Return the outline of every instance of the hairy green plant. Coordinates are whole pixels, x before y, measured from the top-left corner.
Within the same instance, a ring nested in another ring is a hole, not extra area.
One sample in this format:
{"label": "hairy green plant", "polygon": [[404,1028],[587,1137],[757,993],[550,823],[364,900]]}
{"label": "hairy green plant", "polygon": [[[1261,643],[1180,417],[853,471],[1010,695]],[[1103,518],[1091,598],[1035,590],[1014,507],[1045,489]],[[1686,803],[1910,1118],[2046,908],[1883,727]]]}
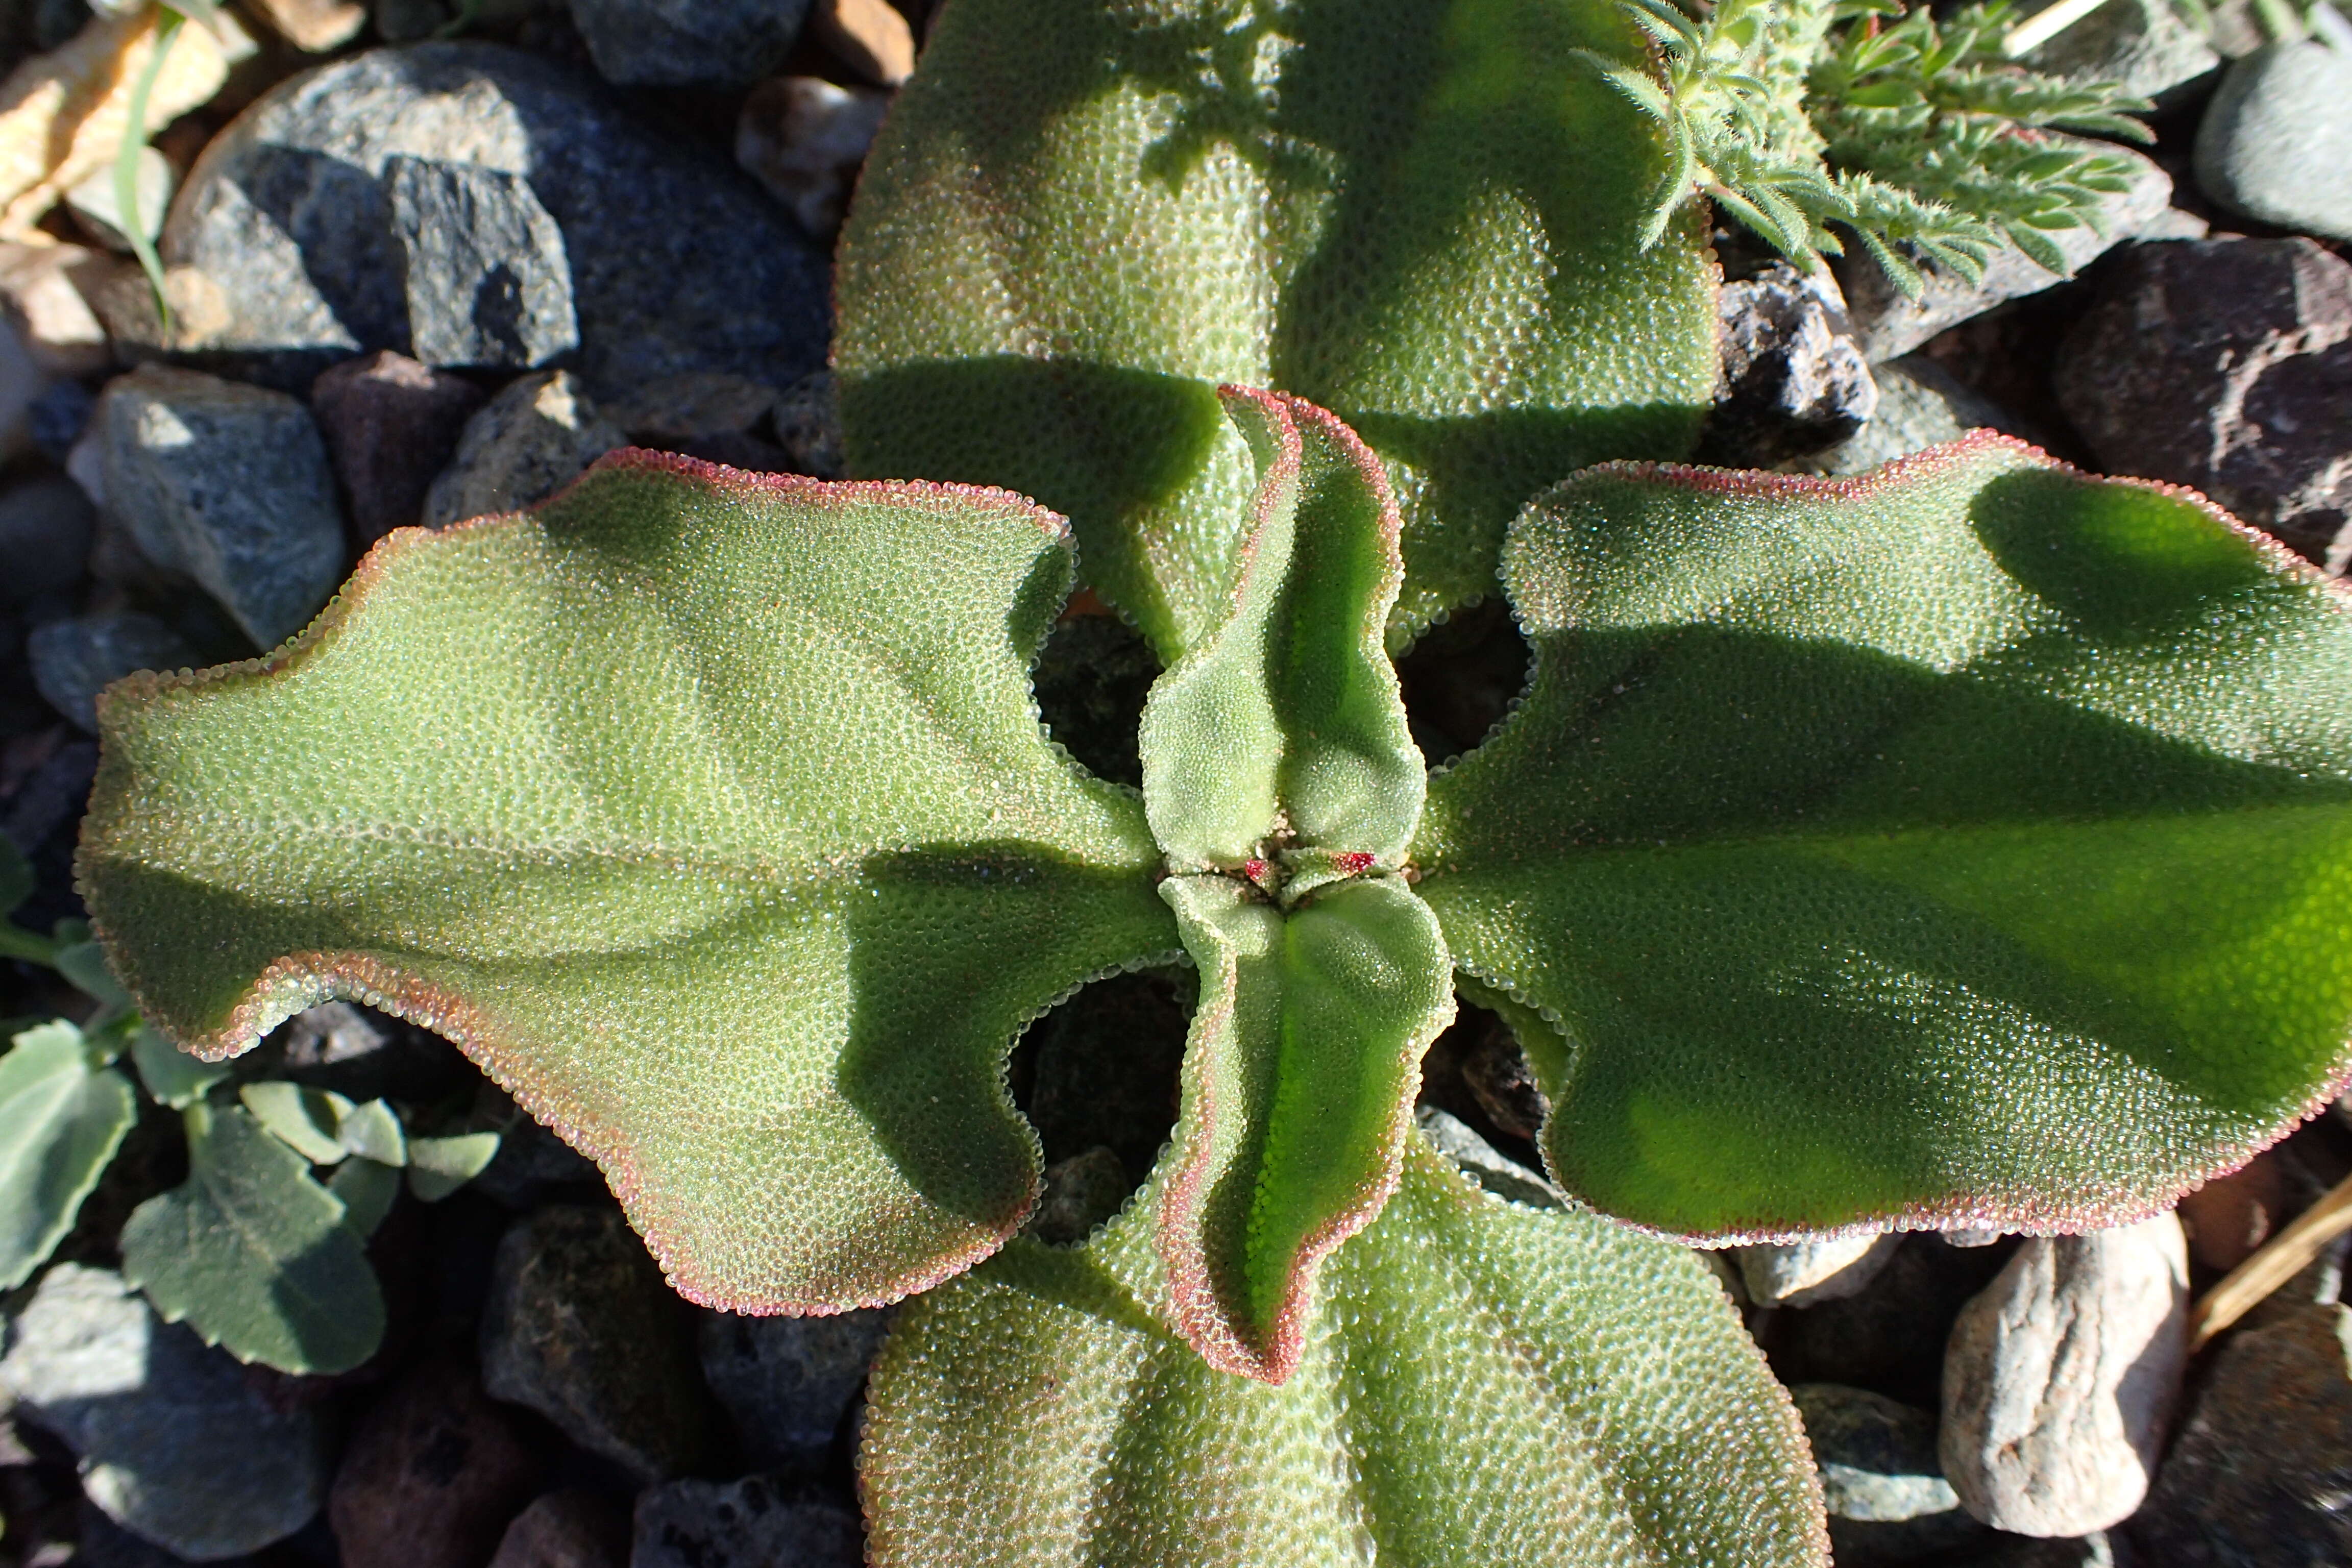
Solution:
{"label": "hairy green plant", "polygon": [[[20,1286],[58,1247],[142,1113],[131,1079],[116,1065],[127,1056],[150,1101],[179,1115],[188,1148],[188,1180],[134,1208],[118,1238],[124,1275],[168,1321],[183,1321],[242,1359],[302,1373],[348,1371],[374,1352],[384,1330],[383,1304],[364,1244],[389,1212],[403,1184],[425,1202],[444,1198],[487,1166],[499,1142],[495,1131],[410,1139],[398,1112],[382,1099],[357,1105],[341,1096],[276,1079],[232,1084],[230,1069],[191,1059],[142,1023],[79,922],[63,922],[49,939],[0,919],[0,952],[56,968],[100,1005],[83,1026],[58,1018],[16,1033],[0,1063],[0,1290]],[[0,839],[0,915],[15,908],[31,891],[31,875],[15,848]],[[312,1168],[335,1168],[323,1184]]]}
{"label": "hairy green plant", "polygon": [[1913,252],[1974,280],[1998,248],[2010,244],[2053,272],[2070,270],[2051,233],[2099,224],[2102,198],[2128,187],[2131,163],[2092,143],[2039,134],[2049,127],[2146,142],[2150,134],[2131,115],[2152,106],[2112,83],[2067,81],[2017,68],[2006,46],[2018,20],[2009,0],[1967,5],[1941,18],[1924,3],[1906,10],[1903,0],[1720,0],[1698,21],[1668,0],[1627,0],[1627,11],[1659,42],[1664,76],[1595,54],[1587,57],[1597,72],[1667,130],[1673,162],[1656,191],[1645,238],[1654,241],[1675,213],[1703,195],[1787,256],[1811,266],[1820,255],[1843,253],[1832,224],[1857,237],[1907,294],[1922,287]]}
{"label": "hairy green plant", "polygon": [[[266,659],[115,686],[78,876],[115,972],[160,1030],[216,1061],[320,997],[350,995],[442,1030],[541,1119],[594,1158],[679,1290],[735,1310],[824,1313],[915,1295],[877,1370],[861,1470],[877,1564],[1814,1564],[1826,1551],[1821,1498],[1795,1416],[1707,1269],[1684,1247],[1866,1227],[2079,1228],[2148,1213],[2282,1134],[2351,1074],[2352,619],[2336,587],[2190,495],[2081,475],[1987,433],[1847,481],[1595,459],[1681,450],[1712,387],[1714,308],[1695,209],[1643,243],[1674,141],[1590,67],[1649,58],[1613,0],[956,1],[878,146],[844,245],[838,362],[853,462],[874,478],[835,485],[623,452],[534,511],[388,537],[313,626]],[[1125,1210],[1074,1249],[1022,1236],[1042,1166],[1004,1073],[1020,1032],[1089,980],[1176,961],[1198,973],[1172,1140]],[[1567,1204],[1476,1190],[1414,1131],[1421,1056],[1462,997],[1503,1016],[1552,1106],[1539,1145]],[[1140,791],[1094,778],[1041,727],[1029,673],[1078,569],[1160,652],[1138,736]],[[1502,592],[1533,650],[1524,700],[1483,745],[1433,773],[1412,742],[1391,651],[1449,605]],[[268,1094],[295,1152],[348,1120]]]}

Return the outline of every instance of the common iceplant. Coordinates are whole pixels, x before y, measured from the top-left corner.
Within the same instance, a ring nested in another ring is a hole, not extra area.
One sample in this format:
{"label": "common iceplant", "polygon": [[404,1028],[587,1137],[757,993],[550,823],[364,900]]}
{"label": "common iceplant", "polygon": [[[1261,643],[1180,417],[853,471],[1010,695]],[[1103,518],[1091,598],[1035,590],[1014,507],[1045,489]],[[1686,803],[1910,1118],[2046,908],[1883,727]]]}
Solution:
{"label": "common iceplant", "polygon": [[[2280,1135],[2344,1080],[2352,1000],[2352,621],[2330,583],[2189,493],[2083,475],[1987,433],[1843,481],[1675,468],[1713,385],[1713,279],[1695,204],[1649,227],[1673,142],[1591,58],[1656,69],[1639,30],[1602,0],[954,0],[873,158],[844,245],[836,358],[853,465],[880,478],[835,485],[622,453],[536,510],[386,540],[314,626],[264,660],[116,687],[79,876],[117,973],[155,1025],[203,1056],[230,1055],[320,996],[351,995],[445,1031],[537,1115],[594,1157],[681,1292],[739,1311],[822,1313],[913,1296],[874,1374],[860,1468],[877,1564],[1821,1563],[1822,1506],[1796,1416],[1685,1238],[1718,1243],[1864,1226],[2070,1230],[2147,1213]],[[1005,1091],[1005,1057],[1025,1025],[1090,978],[1181,960],[1199,974],[1174,1134],[1145,1186],[1079,1247],[1016,1236],[1039,1191],[1039,1145]],[[1551,1105],[1541,1153],[1574,1205],[1540,1210],[1482,1193],[1412,1131],[1420,1058],[1463,994],[1507,1019]],[[1079,572],[1164,662],[1141,718],[1141,791],[1094,778],[1040,727],[1028,673]],[[1433,773],[1411,738],[1391,655],[1454,606],[1505,595],[1533,654],[1523,700],[1483,745]]]}

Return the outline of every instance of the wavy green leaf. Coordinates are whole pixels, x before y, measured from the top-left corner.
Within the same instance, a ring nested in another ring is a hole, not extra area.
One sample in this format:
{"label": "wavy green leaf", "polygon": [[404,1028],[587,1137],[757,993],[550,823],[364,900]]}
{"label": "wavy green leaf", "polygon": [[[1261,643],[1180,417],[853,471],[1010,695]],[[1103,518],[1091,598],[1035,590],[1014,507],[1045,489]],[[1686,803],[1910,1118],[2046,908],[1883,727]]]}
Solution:
{"label": "wavy green leaf", "polygon": [[1666,158],[1661,128],[1581,63],[1580,50],[1642,68],[1647,41],[1610,0],[1198,0],[1072,6],[1052,0],[962,0],[941,16],[865,168],[840,254],[836,357],[852,471],[986,481],[1034,496],[1075,520],[1088,581],[1141,627],[1170,666],[1223,619],[1254,482],[1248,453],[1221,418],[1213,389],[1224,383],[1277,388],[1336,410],[1381,454],[1403,506],[1406,624],[1489,592],[1503,527],[1533,490],[1604,457],[1675,457],[1689,449],[1717,374],[1712,271],[1694,213],[1646,251],[1640,232]]}
{"label": "wavy green leaf", "polygon": [[122,1227],[121,1245],[124,1279],[145,1293],[165,1321],[184,1321],[205,1340],[245,1360],[299,1373],[333,1373],[355,1367],[373,1354],[385,1330],[384,1304],[360,1232],[347,1223],[344,1202],[311,1178],[309,1162],[236,1105],[215,1108],[199,1101],[184,1111],[191,1174],[181,1186],[140,1204]]}
{"label": "wavy green leaf", "polygon": [[129,1050],[142,1083],[152,1099],[169,1109],[182,1110],[202,1098],[211,1088],[231,1077],[232,1069],[224,1064],[208,1062],[183,1051],[143,1023],[133,1032]]}
{"label": "wavy green leaf", "polygon": [[1298,399],[1229,389],[1224,404],[1249,440],[1262,479],[1228,618],[1152,688],[1139,732],[1148,814],[1156,838],[1175,870],[1234,869],[1272,856],[1285,864],[1258,873],[1292,900],[1332,877],[1399,865],[1422,808],[1425,768],[1410,737],[1397,677],[1384,649],[1385,622],[1401,584],[1396,510],[1377,460],[1338,419]]}
{"label": "wavy green leaf", "polygon": [[1717,1283],[1694,1256],[1581,1211],[1538,1212],[1480,1193],[1416,1138],[1396,1197],[1320,1271],[1297,1373],[1278,1387],[1215,1372],[1162,1325],[1172,1305],[1150,1236],[1150,1187],[1082,1252],[1057,1252],[1023,1237],[990,1264],[905,1308],[875,1372],[860,1467],[875,1568],[1339,1568],[1374,1561],[1441,1568],[1628,1568],[1704,1563],[1718,1568],[1822,1568],[1826,1547],[1821,1497],[1795,1415]]}
{"label": "wavy green leaf", "polygon": [[1160,1245],[1171,1277],[1177,1323],[1208,1362],[1222,1370],[1279,1383],[1298,1360],[1309,1283],[1322,1259],[1379,1214],[1397,1181],[1423,1051],[1454,1014],[1446,951],[1432,914],[1395,877],[1360,877],[1326,887],[1287,911],[1224,876],[1176,876],[1160,884],[1201,973],[1200,997],[1187,1043],[1173,1161],[1160,1211]]}
{"label": "wavy green leaf", "polygon": [[407,1183],[412,1193],[423,1202],[433,1203],[449,1196],[487,1168],[498,1153],[501,1136],[493,1131],[442,1137],[409,1139]]}
{"label": "wavy green leaf", "polygon": [[141,676],[112,693],[79,874],[114,960],[156,1026],[211,1057],[236,1052],[300,1006],[340,994],[427,1024],[454,1038],[538,1118],[595,1157],[679,1289],[716,1305],[803,1311],[879,1302],[926,1286],[995,1249],[1034,1201],[1039,1154],[1004,1090],[1003,1058],[1023,1024],[1086,977],[1178,947],[1172,918],[1151,890],[1158,856],[1135,795],[1090,778],[1044,736],[1032,709],[1026,670],[1069,585],[1071,548],[1060,520],[1003,493],[922,484],[824,486],[642,453],[614,458],[536,512],[388,541],[310,630],[272,658],[185,677]]}
{"label": "wavy green leaf", "polygon": [[1535,651],[1529,694],[1507,728],[1433,786],[1414,856],[1456,964],[1542,1012],[1562,1047],[1529,1052],[1554,1107],[1543,1143],[1561,1184],[1613,1214],[1678,1234],[1752,1237],[1859,1222],[2076,1228],[2147,1211],[2246,1157],[2334,1093],[2351,1068],[2352,958],[2352,617],[2336,585],[2186,494],[2081,476],[2014,442],[1983,434],[1859,479],[1831,481],[1623,466],[1584,473],[1535,501],[1513,527],[1504,577]]}
{"label": "wavy green leaf", "polygon": [[288,1081],[264,1081],[246,1084],[239,1090],[239,1098],[259,1124],[313,1164],[335,1164],[349,1153],[339,1136],[340,1124],[354,1107],[346,1096]]}
{"label": "wavy green leaf", "polygon": [[363,1156],[354,1156],[339,1165],[329,1179],[327,1188],[345,1207],[345,1223],[362,1238],[372,1237],[396,1202],[402,1184],[402,1171],[397,1167]]}
{"label": "wavy green leaf", "polygon": [[62,1019],[18,1033],[0,1062],[0,1291],[20,1286],[68,1235],[80,1208],[138,1117],[132,1088],[121,1072],[97,1064],[80,1029]]}

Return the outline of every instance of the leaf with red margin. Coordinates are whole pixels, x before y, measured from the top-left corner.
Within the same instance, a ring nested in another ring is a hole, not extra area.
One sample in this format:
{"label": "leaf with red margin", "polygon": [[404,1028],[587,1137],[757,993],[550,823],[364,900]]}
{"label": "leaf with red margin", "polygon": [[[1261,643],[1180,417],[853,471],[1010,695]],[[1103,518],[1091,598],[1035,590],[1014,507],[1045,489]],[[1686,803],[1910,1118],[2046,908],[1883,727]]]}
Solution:
{"label": "leaf with red margin", "polygon": [[1152,1188],[1079,1252],[1059,1252],[1022,1237],[982,1268],[908,1305],[875,1368],[859,1464],[875,1568],[1352,1568],[1370,1562],[1440,1568],[1823,1567],[1828,1551],[1821,1492],[1796,1415],[1713,1278],[1688,1250],[1643,1237],[1587,1211],[1536,1211],[1480,1193],[1416,1136],[1397,1193],[1380,1217],[1329,1260],[1311,1289],[1297,1372],[1280,1386],[1220,1374],[1162,1326],[1170,1287],[1151,1238]]}
{"label": "leaf with red margin", "polygon": [[1223,616],[1254,475],[1213,394],[1223,383],[1279,387],[1336,410],[1381,454],[1403,500],[1406,625],[1491,592],[1502,531],[1530,493],[1602,458],[1675,458],[1689,451],[1718,374],[1714,270],[1695,207],[1648,248],[1641,232],[1670,160],[1662,130],[1584,63],[1588,49],[1641,68],[1651,44],[1613,0],[1180,0],[1074,5],[1060,0],[961,0],[942,12],[866,164],[840,249],[836,354],[846,456],[854,473],[985,481],[1032,495],[1073,517],[1087,582],[1136,623],[1171,666]]}
{"label": "leaf with red margin", "polygon": [[1173,871],[1244,868],[1255,857],[1275,856],[1286,901],[1337,877],[1398,868],[1422,810],[1426,769],[1411,737],[1397,676],[1384,650],[1385,624],[1402,582],[1397,510],[1378,461],[1338,418],[1297,398],[1224,387],[1220,400],[1252,445],[1261,480],[1228,615],[1152,687],[1139,731],[1148,817]]}
{"label": "leaf with red margin", "polygon": [[1158,856],[1133,794],[1091,779],[1041,733],[1026,672],[1070,583],[1070,546],[1060,519],[1004,493],[923,484],[825,485],[626,452],[531,513],[391,536],[312,628],[269,658],[185,677],[133,677],[102,702],[103,753],[78,870],[112,963],[152,1022],[202,1056],[233,1056],[293,1011],[331,994],[357,997],[446,1032],[538,1117],[595,1158],[680,1291],[709,1304],[758,1311],[835,1311],[920,1290],[995,1250],[1034,1201],[1038,1148],[1005,1094],[1003,1057],[1024,1023],[1087,976],[1177,947],[1172,920],[1151,890]]}
{"label": "leaf with red margin", "polygon": [[1302,1349],[1302,1313],[1315,1270],[1328,1255],[1377,1215],[1395,1185],[1425,1048],[1454,1017],[1450,966],[1434,918],[1397,877],[1360,877],[1325,886],[1286,911],[1223,876],[1176,876],[1160,884],[1201,973],[1200,1000],[1187,1043],[1171,1174],[1161,1203],[1160,1234],[1180,1330],[1218,1369],[1278,1384],[1291,1374]]}
{"label": "leaf with red margin", "polygon": [[2189,494],[2082,476],[2017,443],[1982,433],[1848,481],[1623,465],[1584,472],[1535,500],[1512,527],[1503,575],[1535,652],[1528,696],[1500,734],[1433,783],[1413,858],[1457,965],[1541,1012],[1567,1048],[1529,1053],[1554,1106],[1543,1145],[1562,1184],[1612,1214],[1664,1231],[1717,1238],[1767,1238],[1853,1224],[2074,1229],[2140,1215],[2246,1158],[2334,1093],[2351,1066],[2352,616],[2333,584]]}

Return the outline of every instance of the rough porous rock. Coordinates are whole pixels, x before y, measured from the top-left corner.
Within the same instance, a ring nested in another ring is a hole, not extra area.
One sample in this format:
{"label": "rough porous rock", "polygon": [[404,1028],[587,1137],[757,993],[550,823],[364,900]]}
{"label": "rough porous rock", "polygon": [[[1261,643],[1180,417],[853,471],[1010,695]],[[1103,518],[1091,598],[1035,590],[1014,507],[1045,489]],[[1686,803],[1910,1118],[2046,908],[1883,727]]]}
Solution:
{"label": "rough porous rock", "polygon": [[863,1568],[865,1558],[861,1521],[852,1509],[822,1494],[791,1487],[770,1478],[756,1476],[728,1483],[685,1479],[646,1490],[636,1499],[632,1568]]}
{"label": "rough porous rock", "polygon": [[1863,473],[1899,458],[1955,439],[1971,428],[1989,427],[2031,439],[2032,434],[2015,416],[1967,386],[1948,371],[1923,355],[1908,355],[1872,367],[1879,398],[1870,421],[1850,438],[1815,458],[1790,465],[1799,470],[1842,476]]}
{"label": "rough porous rock", "polygon": [[1706,460],[1757,468],[1820,452],[1850,437],[1872,417],[1879,395],[1855,337],[1837,282],[1826,266],[1803,274],[1787,261],[1776,261],[1750,278],[1725,283],[1717,300],[1723,379],[1703,439],[1702,457]]}
{"label": "rough porous rock", "polygon": [[1944,1472],[1970,1512],[1997,1528],[2036,1536],[2074,1536],[2117,1523],[2138,1507],[2157,1466],[2187,1361],[2188,1264],[2179,1222],[2168,1212],[2150,1220],[2078,1237],[2029,1239],[1987,1290],[1965,1307],[1954,1327],[1946,1354],[1940,1449]]}
{"label": "rough porous rock", "polygon": [[[385,347],[415,355],[392,178],[396,158],[475,170],[520,182],[560,231],[579,342],[576,367],[593,389],[616,393],[661,376],[707,370],[733,372],[782,387],[822,364],[829,328],[826,261],[743,174],[638,126],[591,81],[541,58],[485,43],[448,42],[376,50],[327,65],[273,89],[210,144],[191,172],[163,237],[165,258],[207,275],[221,292],[225,318],[200,346],[260,380],[299,390],[333,362]],[[480,237],[417,235],[435,246],[482,245]],[[473,321],[471,300],[448,300],[459,321]],[[509,238],[483,252],[510,253]]]}
{"label": "rough porous rock", "polygon": [[510,1521],[488,1568],[625,1568],[631,1545],[631,1521],[625,1512],[599,1494],[572,1489],[540,1497]]}
{"label": "rough porous rock", "polygon": [[541,500],[586,469],[599,457],[626,444],[625,435],[603,416],[569,371],[550,371],[523,377],[509,384],[467,421],[450,466],[436,478],[425,494],[424,525],[437,528],[474,517],[513,511]]}
{"label": "rough porous rock", "polygon": [[216,1560],[257,1550],[295,1532],[316,1514],[327,1492],[326,1437],[310,1411],[275,1409],[252,1391],[244,1367],[182,1325],[164,1325],[114,1272],[68,1263],[51,1266],[8,1327],[6,1354],[0,1358],[0,1392],[16,1399],[16,1415],[55,1435],[79,1456],[85,1494],[128,1531],[190,1559]]}
{"label": "rough porous rock", "polygon": [[2059,403],[2106,470],[2189,485],[2306,555],[2340,571],[2352,549],[2352,266],[2308,239],[2190,241],[2132,247],[2103,275],[2094,303],[2063,344],[2053,382]]}
{"label": "rough porous rock", "polygon": [[540,1468],[525,1434],[511,1414],[484,1396],[469,1366],[442,1358],[419,1366],[382,1396],[353,1429],[330,1494],[329,1517],[344,1568],[476,1568],[496,1548],[511,1519],[530,1497]]}
{"label": "rough porous rock", "polygon": [[97,697],[110,683],[135,671],[186,669],[202,662],[186,641],[163,622],[140,612],[110,610],[53,622],[36,627],[26,639],[26,651],[35,685],[43,699],[86,732],[97,733]]}
{"label": "rough porous rock", "polygon": [[1735,1249],[1747,1292],[1757,1305],[1802,1307],[1853,1297],[1868,1286],[1903,1247],[1902,1234],[1860,1235],[1742,1247]]}
{"label": "rough porous rock", "polygon": [[699,1361],[708,1384],[734,1417],[745,1458],[756,1468],[770,1470],[813,1469],[821,1467],[888,1330],[893,1314],[889,1309],[867,1309],[834,1315],[807,1317],[754,1317],[710,1311],[700,1314]]}
{"label": "rough porous rock", "polygon": [[2280,1312],[2261,1329],[2238,1331],[2213,1351],[2202,1384],[2144,1508],[2127,1528],[2142,1560],[2158,1568],[2305,1568],[2352,1560],[2352,1310],[2339,1305],[2300,1304]]}
{"label": "rough porous rock", "polygon": [[70,589],[86,572],[94,538],[96,510],[81,489],[69,477],[49,474],[30,479],[0,492],[0,604],[16,609],[35,606]]}
{"label": "rough porous rock", "polygon": [[[2080,81],[2113,81],[2127,93],[2155,100],[2216,69],[2222,60],[2208,36],[2174,0],[2109,0],[2074,23],[2021,58],[2029,68]],[[2029,17],[2048,7],[2039,5],[2020,10]]]}
{"label": "rough porous rock", "polygon": [[844,87],[816,78],[795,76],[765,80],[748,96],[739,114],[735,149],[737,162],[790,211],[810,236],[827,239],[838,230],[845,210],[847,195],[888,108],[890,94],[875,89]]}
{"label": "rough porous rock", "polygon": [[[1907,300],[1875,262],[1859,249],[1839,270],[1858,347],[1872,365],[1908,353],[1945,330],[2005,301],[2048,289],[2065,279],[2006,246],[1996,254],[1977,283],[1932,263],[1923,266],[1924,286],[1920,299]],[[2147,157],[2113,144],[2098,143],[2099,150],[2128,159],[2134,170],[2125,191],[2102,196],[2097,226],[2052,231],[2048,236],[2075,273],[2117,243],[2142,234],[2168,213],[2173,186],[2170,175]]]}
{"label": "rough porous rock", "polygon": [[714,1415],[696,1360],[693,1310],[670,1290],[658,1268],[616,1208],[560,1204],[519,1219],[500,1240],[479,1335],[483,1384],[493,1397],[538,1410],[580,1447],[611,1459],[647,1483],[692,1468],[705,1452]]}
{"label": "rough porous rock", "polygon": [[2311,38],[2274,42],[2231,64],[2198,127],[2193,164],[2197,184],[2214,202],[2233,212],[2287,229],[2352,240],[2352,52]]}
{"label": "rough porous rock", "polygon": [[468,418],[485,401],[484,394],[469,381],[389,350],[339,363],[320,374],[310,389],[310,403],[344,495],[352,544],[362,551],[393,529],[419,522],[427,489],[452,458]]}
{"label": "rough porous rock", "polygon": [[291,396],[194,372],[148,364],[108,384],[94,419],[102,442],[104,508],[153,564],[189,576],[224,608],[257,647],[268,649],[298,631],[323,606],[342,577],[346,553],[344,531],[322,438],[308,409]]}
{"label": "rough porous rock", "polygon": [[1995,1539],[1993,1532],[1961,1509],[1957,1495],[1939,1469],[1935,1414],[1864,1390],[1815,1382],[1790,1389],[1819,1469],[1832,1536],[1832,1558],[1840,1568],[1889,1568]]}
{"label": "rough porous rock", "polygon": [[1116,1215],[1133,1187],[1118,1155],[1106,1147],[1099,1146],[1045,1166],[1039,1198],[1022,1229],[1049,1246],[1073,1246],[1084,1240],[1094,1229]]}
{"label": "rough porous rock", "polygon": [[631,86],[744,86],[759,79],[781,64],[797,37],[808,9],[808,0],[570,0],[571,14],[600,75],[614,83]]}
{"label": "rough porous rock", "polygon": [[522,175],[480,165],[396,155],[385,159],[383,181],[404,259],[403,277],[412,354],[436,368],[535,369],[578,347],[579,332],[562,233]]}

